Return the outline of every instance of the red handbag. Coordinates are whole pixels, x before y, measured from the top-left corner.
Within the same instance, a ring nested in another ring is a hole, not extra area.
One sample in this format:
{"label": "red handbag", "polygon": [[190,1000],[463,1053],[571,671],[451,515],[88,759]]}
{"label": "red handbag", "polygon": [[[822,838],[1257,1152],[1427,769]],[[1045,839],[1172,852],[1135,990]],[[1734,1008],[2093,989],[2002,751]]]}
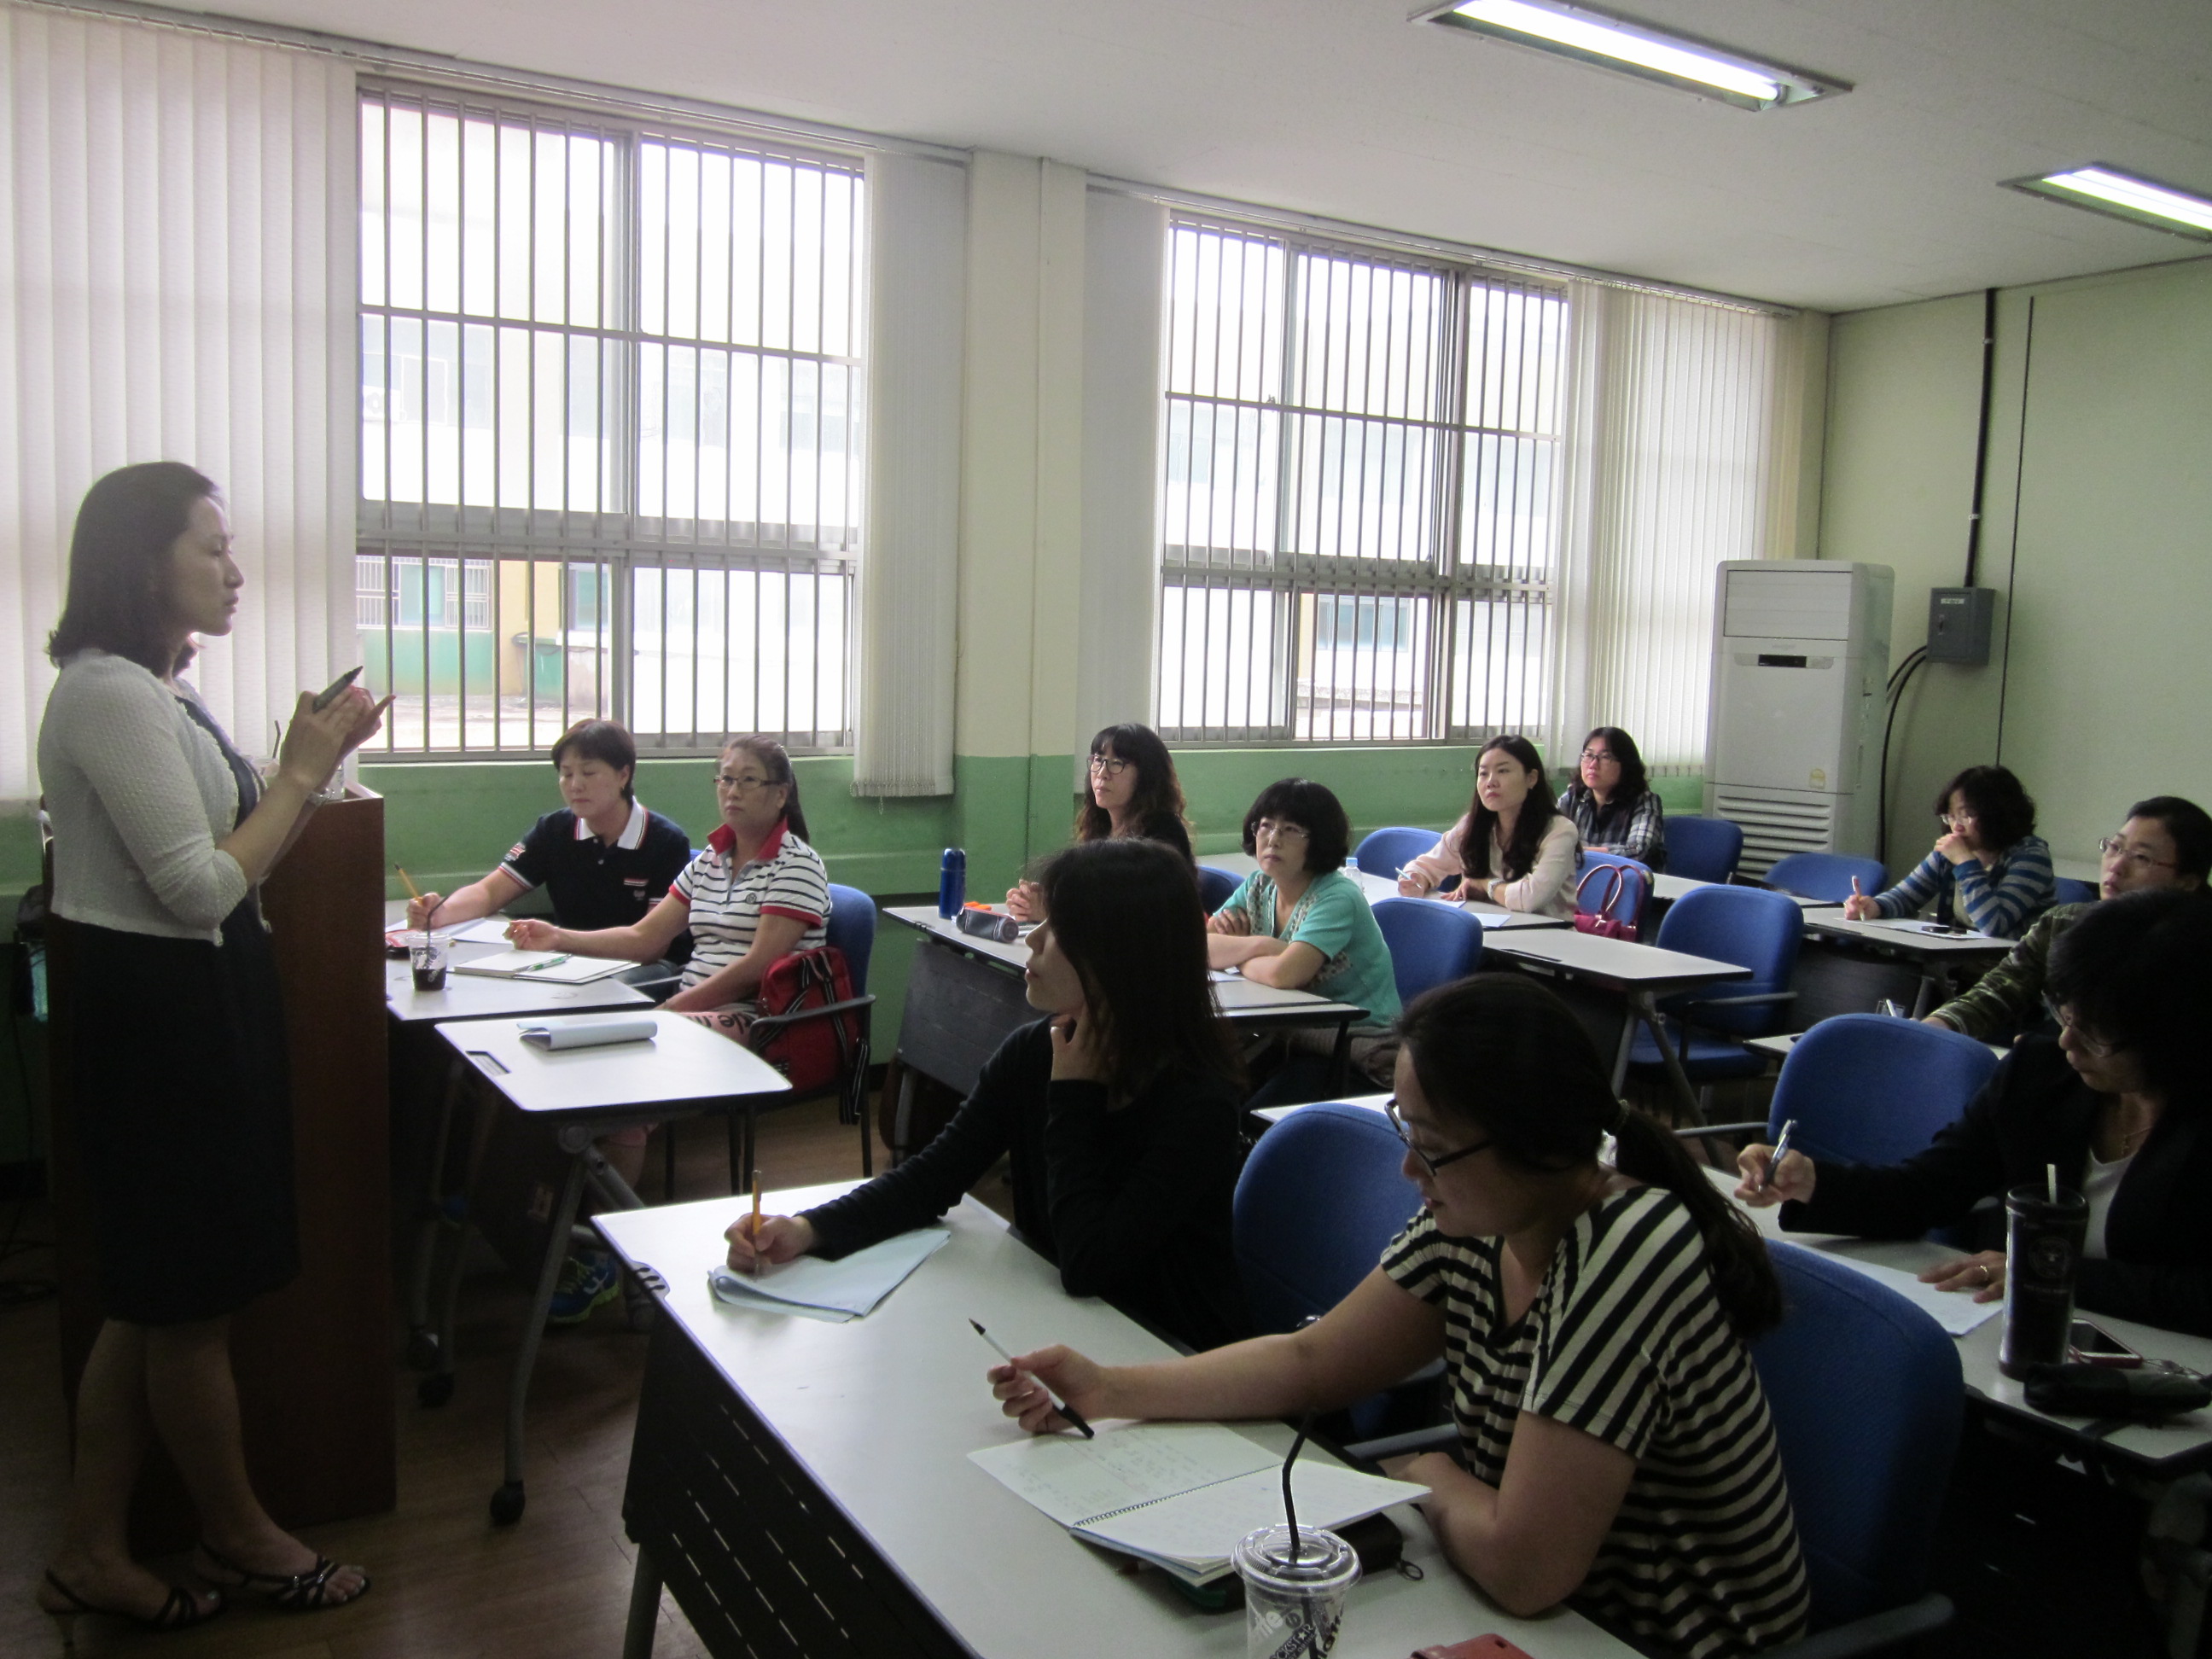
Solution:
{"label": "red handbag", "polygon": [[[1572,924],[1576,930],[1597,936],[1635,941],[1638,936],[1638,925],[1618,918],[1617,910],[1640,914],[1645,878],[1617,865],[1593,865],[1577,882]],[[1611,878],[1601,900],[1595,908],[1585,907],[1584,890],[1592,878],[1601,875]]]}
{"label": "red handbag", "polygon": [[841,950],[827,945],[781,957],[771,963],[759,988],[750,1046],[787,1076],[794,1092],[805,1093],[836,1084],[860,1042],[860,1009],[848,1009],[823,1017],[796,1019],[762,1036],[758,1026],[854,999],[849,969]]}

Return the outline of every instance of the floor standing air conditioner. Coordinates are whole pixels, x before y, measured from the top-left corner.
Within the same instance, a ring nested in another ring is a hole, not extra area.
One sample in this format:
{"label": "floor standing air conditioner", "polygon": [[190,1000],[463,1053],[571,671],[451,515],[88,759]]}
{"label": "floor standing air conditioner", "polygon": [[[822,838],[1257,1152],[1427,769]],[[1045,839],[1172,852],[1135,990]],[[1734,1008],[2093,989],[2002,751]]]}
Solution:
{"label": "floor standing air conditioner", "polygon": [[1791,852],[1826,851],[1873,856],[1877,840],[1881,752],[1894,574],[1887,566],[1805,560],[1726,561],[1718,567],[1705,811],[1739,823],[1746,836],[1740,870],[1754,877]]}

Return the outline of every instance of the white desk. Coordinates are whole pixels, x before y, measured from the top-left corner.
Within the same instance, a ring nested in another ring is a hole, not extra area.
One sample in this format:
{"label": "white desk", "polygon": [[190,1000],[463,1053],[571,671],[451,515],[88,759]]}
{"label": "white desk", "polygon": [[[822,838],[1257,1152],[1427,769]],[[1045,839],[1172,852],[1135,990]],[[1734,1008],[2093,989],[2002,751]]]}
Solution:
{"label": "white desk", "polygon": [[[401,1026],[462,1018],[492,1018],[650,1006],[653,1000],[614,975],[576,986],[465,975],[449,969],[445,988],[436,992],[416,991],[408,961],[386,956],[383,967],[388,1018]],[[455,964],[513,948],[501,942],[449,942],[449,961]],[[386,930],[404,926],[404,902],[386,904]]]}
{"label": "white desk", "polygon": [[1948,935],[1922,933],[1905,924],[1913,919],[1903,918],[1860,921],[1846,921],[1839,911],[1814,911],[1807,915],[1808,932],[1858,948],[1905,957],[1917,965],[1921,976],[1911,1013],[1916,1019],[1929,1012],[1939,994],[1949,994],[1951,967],[1996,960],[2009,953],[2017,942],[1982,934]]}
{"label": "white desk", "polygon": [[[1653,896],[1656,902],[1662,905],[1670,903],[1698,888],[1727,884],[1711,883],[1695,878],[1662,872],[1655,875]],[[1796,894],[1785,894],[1807,911],[1840,908],[1840,901],[1819,899]]]}
{"label": "white desk", "polygon": [[[1769,1055],[1779,1060],[1786,1059],[1790,1052],[1805,1033],[1796,1032],[1747,1039],[1745,1046]],[[2002,1059],[2010,1052],[2004,1045],[1990,1043],[1984,1045]]]}
{"label": "white desk", "polygon": [[[1570,927],[1565,919],[1512,910],[1483,901],[1455,901],[1432,894],[1425,896],[1425,902],[1455,905],[1478,919],[1487,933],[1499,929],[1559,929]],[[1369,873],[1347,862],[1341,872],[1359,885],[1370,905],[1382,899],[1400,896],[1394,878]],[[1239,853],[1200,858],[1200,864],[1243,878],[1259,868],[1253,856]]]}
{"label": "white desk", "polygon": [[[969,1462],[969,1452],[1020,1437],[982,1380],[994,1357],[966,1326],[973,1316],[1016,1352],[1056,1340],[1119,1364],[1168,1357],[1168,1347],[1103,1302],[1067,1298],[1051,1267],[971,1198],[948,1215],[954,1237],[868,1317],[840,1325],[721,1306],[708,1292],[706,1272],[723,1258],[722,1231],[746,1206],[731,1199],[601,1216],[596,1225],[660,1297],[623,1510],[639,1555],[626,1659],[647,1659],[664,1580],[711,1651],[842,1659],[963,1655],[1002,1659],[1136,1655],[1161,1659],[1244,1654],[1244,1613],[1198,1612],[1158,1571],[1126,1572],[1122,1559],[1081,1542]],[[1417,1510],[1392,1510],[1423,1580],[1382,1573],[1351,1592],[1339,1659],[1401,1659],[1417,1648],[1496,1631],[1538,1659],[1625,1659],[1629,1649],[1570,1611],[1518,1620],[1490,1606],[1446,1561]],[[775,1208],[787,1213],[846,1190],[842,1185],[775,1194]],[[1255,1441],[1287,1450],[1289,1429],[1269,1422],[1241,1425]]]}

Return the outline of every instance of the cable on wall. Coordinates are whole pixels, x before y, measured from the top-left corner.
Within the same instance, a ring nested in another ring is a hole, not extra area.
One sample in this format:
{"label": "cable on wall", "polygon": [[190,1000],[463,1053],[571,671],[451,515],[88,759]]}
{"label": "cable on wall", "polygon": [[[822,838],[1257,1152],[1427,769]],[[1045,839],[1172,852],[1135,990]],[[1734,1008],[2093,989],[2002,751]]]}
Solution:
{"label": "cable on wall", "polygon": [[1928,660],[1926,646],[1916,648],[1891,676],[1887,690],[1890,705],[1886,721],[1879,764],[1877,859],[1887,867],[1888,757],[1896,719],[1911,675]]}

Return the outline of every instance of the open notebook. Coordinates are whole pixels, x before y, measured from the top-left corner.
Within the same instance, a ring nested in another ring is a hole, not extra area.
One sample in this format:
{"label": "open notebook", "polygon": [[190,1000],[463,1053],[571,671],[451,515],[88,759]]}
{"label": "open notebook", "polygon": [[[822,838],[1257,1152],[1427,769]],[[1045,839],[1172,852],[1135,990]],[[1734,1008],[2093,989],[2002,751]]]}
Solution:
{"label": "open notebook", "polygon": [[[972,1452],[970,1461],[1077,1535],[1143,1559],[1190,1584],[1204,1584],[1228,1574],[1232,1548],[1249,1532],[1284,1522],[1279,1456],[1224,1425],[1213,1424],[1144,1424],[1101,1426],[1095,1439],[1038,1436]],[[1302,1458],[1294,1469],[1293,1487],[1300,1526],[1336,1528],[1426,1495],[1428,1489]]]}
{"label": "open notebook", "polygon": [[725,1304],[840,1322],[867,1315],[951,1238],[949,1230],[939,1225],[913,1230],[832,1261],[808,1255],[778,1266],[767,1267],[757,1275],[737,1273],[720,1265],[709,1270],[709,1291]]}
{"label": "open notebook", "polygon": [[454,961],[451,970],[460,974],[579,985],[618,974],[638,965],[628,960],[587,957],[562,953],[509,950],[476,958]]}

